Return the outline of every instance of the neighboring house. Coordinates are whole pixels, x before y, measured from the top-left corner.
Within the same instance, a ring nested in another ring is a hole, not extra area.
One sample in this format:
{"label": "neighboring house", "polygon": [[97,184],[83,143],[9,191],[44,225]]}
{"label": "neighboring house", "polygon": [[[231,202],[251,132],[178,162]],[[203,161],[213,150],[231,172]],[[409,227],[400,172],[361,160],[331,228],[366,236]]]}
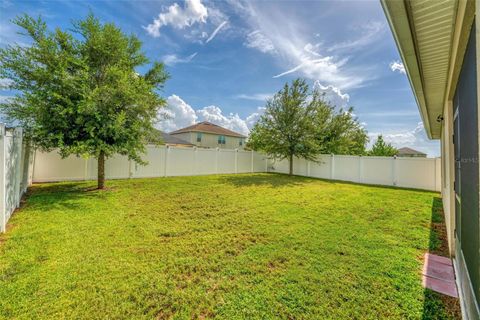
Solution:
{"label": "neighboring house", "polygon": [[479,83],[480,65],[480,0],[460,0],[434,1],[412,0],[408,1],[380,0],[391,28],[420,111],[426,132],[430,139],[441,139],[442,177],[442,194],[449,244],[450,253],[453,258],[463,315],[468,319],[480,319],[480,202],[479,195],[480,165],[479,128],[480,118],[479,105],[480,87]]}
{"label": "neighboring house", "polygon": [[170,133],[170,135],[180,138],[193,144],[200,147],[213,148],[236,149],[244,149],[245,146],[246,136],[227,129],[209,122],[201,122],[188,127],[183,128]]}
{"label": "neighboring house", "polygon": [[425,153],[406,147],[405,147],[398,149],[397,156],[398,157],[415,157],[426,158],[427,155]]}
{"label": "neighboring house", "polygon": [[178,137],[174,136],[171,135],[161,131],[157,131],[160,136],[159,138],[161,139],[161,144],[164,144],[168,146],[185,147],[194,147],[195,145]]}

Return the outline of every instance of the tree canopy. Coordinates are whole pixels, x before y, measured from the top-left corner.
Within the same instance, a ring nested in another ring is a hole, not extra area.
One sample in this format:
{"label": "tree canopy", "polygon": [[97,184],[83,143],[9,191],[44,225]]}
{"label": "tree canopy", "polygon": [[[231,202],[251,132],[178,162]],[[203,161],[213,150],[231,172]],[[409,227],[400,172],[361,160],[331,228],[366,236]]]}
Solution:
{"label": "tree canopy", "polygon": [[290,84],[286,83],[282,89],[267,101],[265,112],[254,126],[250,134],[248,144],[252,149],[262,151],[279,160],[288,159],[289,163],[289,173],[293,174],[293,163],[294,157],[302,158],[316,162],[320,153],[355,154],[359,155],[365,153],[365,146],[368,141],[367,133],[353,114],[353,108],[346,110],[340,109],[338,111],[325,100],[323,95],[317,90],[311,90],[304,79],[296,79]]}
{"label": "tree canopy", "polygon": [[398,150],[389,143],[385,142],[382,135],[378,135],[377,139],[376,140],[371,149],[371,150],[368,151],[368,155],[373,156],[381,156],[390,157],[395,156],[398,152]]}
{"label": "tree canopy", "polygon": [[153,62],[149,71],[143,74],[137,73],[139,68],[149,64],[149,60],[141,50],[142,42],[134,35],[127,36],[113,23],[102,24],[93,14],[89,14],[85,19],[75,22],[70,29],[49,31],[45,22],[40,18],[36,19],[24,14],[12,21],[24,30],[23,34],[30,38],[31,42],[30,46],[12,45],[0,49],[0,77],[10,79],[8,87],[18,92],[14,98],[0,104],[0,111],[5,115],[8,122],[19,124],[24,128],[26,138],[36,147],[46,151],[57,149],[63,157],[73,154],[91,156],[98,158],[98,188],[104,188],[104,169],[105,159],[115,154],[125,155],[139,163],[143,163],[141,156],[145,149],[145,142],[153,136],[158,110],[167,104],[158,93],[168,78],[162,63]]}

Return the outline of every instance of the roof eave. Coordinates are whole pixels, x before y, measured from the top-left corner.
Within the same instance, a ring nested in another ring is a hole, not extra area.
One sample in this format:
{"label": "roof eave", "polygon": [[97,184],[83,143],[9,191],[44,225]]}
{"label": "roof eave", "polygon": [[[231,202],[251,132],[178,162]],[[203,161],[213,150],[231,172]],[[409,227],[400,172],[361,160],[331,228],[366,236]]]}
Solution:
{"label": "roof eave", "polygon": [[408,11],[404,1],[396,1],[380,0],[399,52],[405,68],[410,85],[413,91],[424,126],[426,132],[429,139],[436,139],[440,138],[440,130],[432,131],[431,121],[436,121],[430,117],[427,106],[424,94],[423,84],[417,52],[414,39],[410,25]]}

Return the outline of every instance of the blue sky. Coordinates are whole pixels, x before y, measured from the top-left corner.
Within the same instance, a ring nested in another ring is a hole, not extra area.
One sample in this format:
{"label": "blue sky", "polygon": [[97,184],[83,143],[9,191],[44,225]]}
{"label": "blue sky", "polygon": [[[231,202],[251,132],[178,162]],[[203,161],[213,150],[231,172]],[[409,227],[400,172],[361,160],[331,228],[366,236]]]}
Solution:
{"label": "blue sky", "polygon": [[[114,22],[126,32],[135,34],[143,41],[146,54],[151,60],[164,61],[171,76],[163,93],[169,104],[167,112],[171,119],[158,123],[159,128],[169,131],[203,120],[208,120],[246,134],[261,112],[267,98],[280,89],[285,82],[300,77],[306,78],[308,82],[326,93],[326,98],[339,107],[353,106],[358,117],[373,138],[380,133],[397,147],[410,146],[434,156],[439,156],[439,143],[426,138],[416,104],[379,1],[199,1],[24,1],[2,0],[0,10],[0,47],[16,42],[25,43],[26,39],[16,34],[17,29],[8,21],[19,14],[41,15],[50,27],[68,28],[71,21],[83,18],[90,10],[105,22]],[[0,94],[2,100],[13,93],[3,90]]]}

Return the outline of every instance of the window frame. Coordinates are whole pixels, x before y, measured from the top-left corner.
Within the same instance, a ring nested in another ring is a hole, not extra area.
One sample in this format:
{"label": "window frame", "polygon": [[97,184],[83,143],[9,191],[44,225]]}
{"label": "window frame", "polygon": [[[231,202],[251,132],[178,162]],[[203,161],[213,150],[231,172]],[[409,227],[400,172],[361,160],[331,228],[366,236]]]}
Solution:
{"label": "window frame", "polygon": [[226,143],[226,139],[225,135],[218,135],[217,142],[218,144],[225,145]]}

